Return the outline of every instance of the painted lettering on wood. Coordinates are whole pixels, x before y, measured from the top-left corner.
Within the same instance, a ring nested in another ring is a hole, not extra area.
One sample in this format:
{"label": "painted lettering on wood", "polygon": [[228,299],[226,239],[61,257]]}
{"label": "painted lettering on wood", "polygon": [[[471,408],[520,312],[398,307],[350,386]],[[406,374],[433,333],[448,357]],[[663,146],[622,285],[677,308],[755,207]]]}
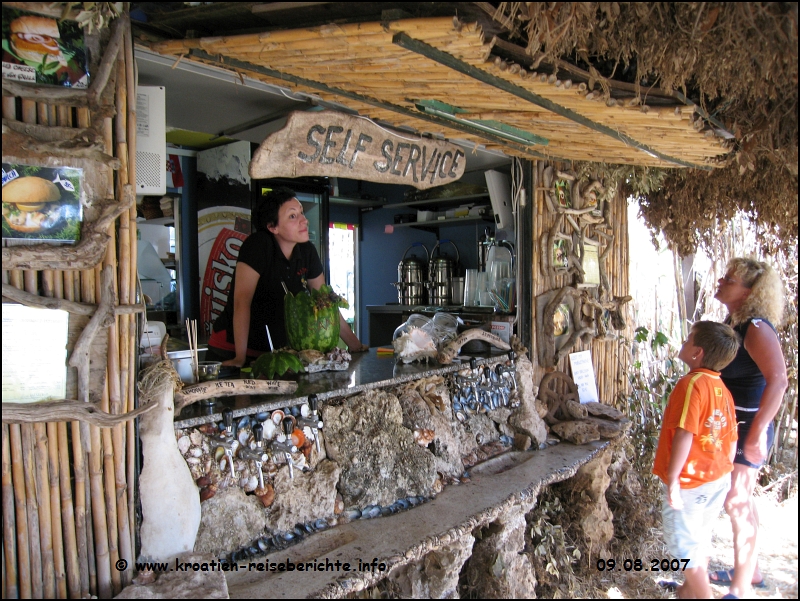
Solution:
{"label": "painted lettering on wood", "polygon": [[251,178],[317,176],[342,177],[382,183],[405,184],[424,189],[457,181],[463,175],[466,161],[464,151],[456,145],[445,141],[428,139],[411,134],[394,134],[367,119],[331,111],[316,112],[292,112],[284,128],[267,137],[254,154],[249,170]]}

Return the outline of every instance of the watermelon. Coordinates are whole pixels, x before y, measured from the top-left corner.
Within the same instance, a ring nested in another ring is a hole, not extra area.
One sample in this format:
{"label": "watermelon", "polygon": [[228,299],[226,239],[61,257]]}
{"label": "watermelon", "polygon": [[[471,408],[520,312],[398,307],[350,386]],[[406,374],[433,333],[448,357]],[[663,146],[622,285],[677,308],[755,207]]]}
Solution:
{"label": "watermelon", "polygon": [[347,302],[333,291],[329,285],[324,285],[318,290],[302,291],[295,295],[288,293],[284,298],[286,331],[290,346],[297,351],[311,349],[326,353],[334,348],[338,344],[340,327],[339,320],[339,306],[348,307]]}

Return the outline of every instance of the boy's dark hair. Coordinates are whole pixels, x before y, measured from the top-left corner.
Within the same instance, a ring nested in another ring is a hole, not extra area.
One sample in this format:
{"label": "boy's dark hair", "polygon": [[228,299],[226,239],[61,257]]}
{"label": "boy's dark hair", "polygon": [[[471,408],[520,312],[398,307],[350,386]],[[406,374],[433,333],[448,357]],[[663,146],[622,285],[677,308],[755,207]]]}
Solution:
{"label": "boy's dark hair", "polygon": [[278,216],[280,207],[287,201],[296,197],[296,193],[287,187],[279,187],[272,190],[260,200],[252,216],[252,224],[255,231],[268,231],[268,226],[276,226],[278,222]]}
{"label": "boy's dark hair", "polygon": [[733,361],[738,351],[740,343],[740,337],[729,325],[711,321],[698,321],[692,327],[694,345],[703,349],[703,367],[715,371],[720,371]]}

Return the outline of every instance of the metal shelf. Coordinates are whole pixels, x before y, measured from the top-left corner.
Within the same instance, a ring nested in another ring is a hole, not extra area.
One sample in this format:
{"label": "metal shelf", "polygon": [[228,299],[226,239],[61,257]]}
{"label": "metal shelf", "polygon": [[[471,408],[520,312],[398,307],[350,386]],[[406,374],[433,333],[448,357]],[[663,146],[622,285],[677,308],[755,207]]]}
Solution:
{"label": "metal shelf", "polygon": [[361,199],[337,196],[329,196],[329,203],[332,204],[344,205],[362,207],[385,207],[385,201],[377,200]]}
{"label": "metal shelf", "polygon": [[406,223],[392,224],[394,228],[400,228],[411,227],[424,230],[437,231],[440,227],[452,225],[463,225],[471,223],[486,222],[494,223],[493,217],[490,214],[485,216],[461,217]]}
{"label": "metal shelf", "polygon": [[484,199],[489,200],[489,192],[477,194],[464,196],[435,198],[422,200],[418,200],[384,205],[383,208],[388,209],[406,207],[432,205],[430,206],[447,205]]}
{"label": "metal shelf", "polygon": [[175,218],[173,217],[164,217],[152,219],[146,219],[139,217],[136,219],[137,223],[141,223],[149,225],[155,225],[174,226]]}

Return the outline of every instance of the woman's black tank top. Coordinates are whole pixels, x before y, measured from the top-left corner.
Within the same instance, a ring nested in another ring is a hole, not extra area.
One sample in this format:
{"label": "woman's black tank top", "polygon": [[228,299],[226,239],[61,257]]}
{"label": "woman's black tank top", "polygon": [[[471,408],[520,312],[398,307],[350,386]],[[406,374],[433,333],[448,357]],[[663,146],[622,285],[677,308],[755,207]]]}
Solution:
{"label": "woman's black tank top", "polygon": [[728,366],[721,371],[721,378],[732,394],[734,401],[737,410],[754,411],[758,410],[766,382],[762,373],[744,346],[744,341],[748,328],[752,322],[765,323],[775,331],[775,327],[766,319],[752,318],[732,328],[741,336],[742,342],[735,358]]}

